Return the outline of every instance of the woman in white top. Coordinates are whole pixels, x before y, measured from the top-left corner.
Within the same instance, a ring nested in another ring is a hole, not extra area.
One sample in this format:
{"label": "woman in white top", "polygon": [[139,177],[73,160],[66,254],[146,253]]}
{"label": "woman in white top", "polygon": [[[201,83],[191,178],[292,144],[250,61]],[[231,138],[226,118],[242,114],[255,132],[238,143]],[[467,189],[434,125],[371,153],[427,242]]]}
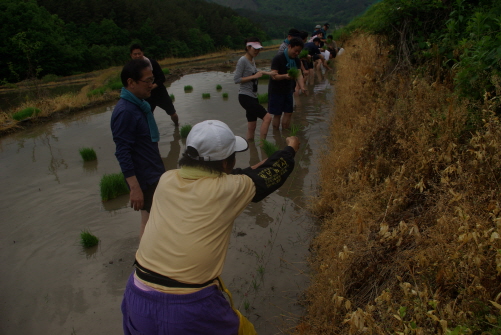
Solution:
{"label": "woman in white top", "polygon": [[259,53],[262,48],[262,45],[257,37],[251,37],[245,40],[245,45],[246,54],[240,58],[237,64],[234,76],[234,83],[240,84],[239,95],[239,102],[246,111],[246,115],[248,123],[247,140],[250,141],[254,140],[254,135],[258,118],[262,118],[263,122],[260,129],[260,138],[265,140],[272,117],[259,102],[257,97],[258,79],[264,74],[272,75],[274,72],[266,71],[258,71],[255,64],[254,59]]}

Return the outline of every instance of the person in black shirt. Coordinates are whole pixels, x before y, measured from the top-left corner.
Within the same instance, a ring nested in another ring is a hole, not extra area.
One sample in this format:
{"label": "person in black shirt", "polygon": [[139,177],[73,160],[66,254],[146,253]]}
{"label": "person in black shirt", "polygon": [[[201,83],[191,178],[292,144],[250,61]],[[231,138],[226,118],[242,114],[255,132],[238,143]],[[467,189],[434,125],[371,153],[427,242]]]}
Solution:
{"label": "person in black shirt", "polygon": [[177,127],[179,123],[179,119],[172,101],[170,97],[164,84],[166,80],[165,76],[158,62],[153,59],[150,59],[144,56],[143,48],[138,44],[133,44],[130,48],[130,55],[132,59],[144,59],[150,63],[154,78],[153,88],[151,92],[151,96],[146,100],[150,105],[153,113],[155,109],[158,106],[165,110],[168,115],[170,116],[176,127]]}

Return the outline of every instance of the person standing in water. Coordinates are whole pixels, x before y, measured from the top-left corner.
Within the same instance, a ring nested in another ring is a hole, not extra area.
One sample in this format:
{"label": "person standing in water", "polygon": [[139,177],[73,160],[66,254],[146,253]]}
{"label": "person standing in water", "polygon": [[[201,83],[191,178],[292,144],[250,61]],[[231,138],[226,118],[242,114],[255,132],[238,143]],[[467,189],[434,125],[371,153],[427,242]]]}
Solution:
{"label": "person standing in water", "polygon": [[116,145],[116,150],[115,154],[130,190],[130,206],[135,210],[141,212],[141,219],[140,238],[142,235],[149,217],[153,196],[159,180],[165,169],[158,147],[159,131],[149,104],[145,99],[149,98],[153,87],[154,77],[149,63],[143,59],[130,60],[124,67],[121,73],[122,88],[120,98],[113,110],[110,124],[114,141]]}
{"label": "person standing in water", "polygon": [[[303,42],[300,38],[294,37],[289,42],[287,49],[282,53],[278,53],[273,59],[271,65],[271,70],[276,71],[271,77],[268,88],[269,98],[269,103],[268,105],[269,113],[273,115],[272,125],[274,129],[279,129],[281,124],[282,129],[289,129],[294,106],[293,95],[296,85],[296,80],[299,85],[299,89],[307,95],[307,90],[304,84],[304,80],[300,70],[301,64],[298,56],[304,46]],[[290,77],[288,70],[295,69],[299,72],[297,78]]]}
{"label": "person standing in water", "polygon": [[165,76],[158,62],[153,59],[145,58],[142,47],[138,44],[133,44],[130,48],[130,55],[132,59],[143,59],[149,62],[154,77],[153,88],[151,92],[151,96],[146,100],[150,105],[153,113],[155,109],[158,106],[165,110],[168,115],[169,115],[177,128],[179,123],[179,119],[172,101],[164,84],[166,80]]}
{"label": "person standing in water", "polygon": [[254,140],[254,136],[257,123],[257,118],[263,119],[260,130],[260,139],[266,139],[267,134],[272,117],[263,106],[259,103],[257,94],[258,88],[258,79],[264,74],[271,75],[276,72],[259,71],[257,70],[254,59],[259,53],[262,47],[260,40],[256,37],[251,37],[245,40],[245,46],[246,54],[238,60],[234,76],[234,80],[235,84],[240,84],[239,95],[238,97],[240,105],[246,110],[246,116],[248,123],[247,137],[248,142]]}

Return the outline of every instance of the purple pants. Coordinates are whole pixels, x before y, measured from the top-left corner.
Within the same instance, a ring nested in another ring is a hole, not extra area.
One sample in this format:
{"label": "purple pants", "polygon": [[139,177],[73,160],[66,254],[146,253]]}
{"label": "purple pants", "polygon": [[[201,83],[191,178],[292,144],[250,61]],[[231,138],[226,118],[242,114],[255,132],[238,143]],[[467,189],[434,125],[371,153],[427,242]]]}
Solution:
{"label": "purple pants", "polygon": [[208,335],[234,335],[238,334],[239,319],[217,286],[213,285],[194,293],[182,295],[168,294],[155,291],[144,291],[134,286],[133,274],[129,277],[122,304],[124,335],[189,335],[193,334]]}

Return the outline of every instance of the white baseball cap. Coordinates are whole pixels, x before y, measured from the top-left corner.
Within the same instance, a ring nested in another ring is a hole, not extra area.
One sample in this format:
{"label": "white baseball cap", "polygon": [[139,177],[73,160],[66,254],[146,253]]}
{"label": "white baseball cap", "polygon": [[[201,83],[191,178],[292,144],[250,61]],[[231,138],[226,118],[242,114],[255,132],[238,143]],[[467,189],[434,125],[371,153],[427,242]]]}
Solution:
{"label": "white baseball cap", "polygon": [[235,135],[225,123],[217,120],[206,120],[195,125],[191,130],[187,138],[186,143],[187,147],[191,146],[198,151],[198,157],[194,157],[190,155],[190,158],[205,161],[220,161],[225,159],[232,155],[235,152],[240,152],[248,149],[248,142],[243,138]]}

